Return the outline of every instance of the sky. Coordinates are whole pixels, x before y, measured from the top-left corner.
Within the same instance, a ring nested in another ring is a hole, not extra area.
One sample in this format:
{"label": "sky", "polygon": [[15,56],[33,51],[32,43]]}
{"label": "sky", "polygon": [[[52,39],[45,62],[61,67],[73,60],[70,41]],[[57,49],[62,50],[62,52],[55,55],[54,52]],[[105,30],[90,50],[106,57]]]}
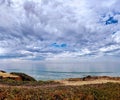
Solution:
{"label": "sky", "polygon": [[45,61],[50,60],[65,60],[67,59],[72,60],[77,59],[78,61],[82,59],[89,59],[98,57],[102,58],[107,57],[111,59],[115,59],[115,58],[119,59],[120,55],[120,0],[0,0],[0,59],[2,60],[6,59],[19,60],[41,60]]}

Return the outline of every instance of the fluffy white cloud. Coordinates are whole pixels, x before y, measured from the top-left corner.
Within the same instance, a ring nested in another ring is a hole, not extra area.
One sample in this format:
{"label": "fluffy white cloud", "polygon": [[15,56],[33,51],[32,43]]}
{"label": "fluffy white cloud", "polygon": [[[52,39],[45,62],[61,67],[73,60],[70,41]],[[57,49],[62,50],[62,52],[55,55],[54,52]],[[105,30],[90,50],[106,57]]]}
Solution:
{"label": "fluffy white cloud", "polygon": [[[0,49],[1,47],[0,54],[0,58],[10,58],[33,59],[42,59],[58,57],[78,57],[82,56],[101,55],[108,55],[110,54],[115,55],[119,55],[120,39],[120,21],[119,23],[120,17],[120,1],[118,0],[68,0],[13,0],[1,0],[0,3]],[[5,52],[2,51],[5,50]]]}

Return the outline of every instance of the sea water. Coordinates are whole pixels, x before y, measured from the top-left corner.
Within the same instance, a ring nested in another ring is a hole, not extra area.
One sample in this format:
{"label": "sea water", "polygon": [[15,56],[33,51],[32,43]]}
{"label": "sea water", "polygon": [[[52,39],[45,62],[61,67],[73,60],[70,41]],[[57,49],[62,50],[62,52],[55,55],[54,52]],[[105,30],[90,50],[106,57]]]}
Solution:
{"label": "sea water", "polygon": [[94,63],[83,63],[79,62],[75,63],[71,62],[73,63],[67,62],[68,63],[63,63],[51,62],[53,63],[48,62],[42,63],[34,62],[30,63],[22,62],[12,63],[14,62],[10,63],[10,62],[8,63],[0,63],[0,69],[3,70],[4,70],[8,72],[20,72],[25,73],[33,77],[38,80],[55,80],[59,79],[74,78],[84,77],[88,75],[95,76],[115,76],[120,77],[120,64],[118,63],[109,63],[111,62],[107,63],[100,62]]}

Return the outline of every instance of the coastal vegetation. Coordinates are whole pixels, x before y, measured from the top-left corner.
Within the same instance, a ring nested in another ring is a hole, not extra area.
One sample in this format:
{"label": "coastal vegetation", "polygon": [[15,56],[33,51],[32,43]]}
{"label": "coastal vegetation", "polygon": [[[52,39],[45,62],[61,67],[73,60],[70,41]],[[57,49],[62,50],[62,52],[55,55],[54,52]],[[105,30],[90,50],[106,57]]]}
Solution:
{"label": "coastal vegetation", "polygon": [[50,86],[32,87],[34,86],[26,87],[21,86],[19,87],[0,87],[0,100],[119,100],[120,98],[120,84],[114,83],[107,83],[105,84],[88,85],[80,86]]}
{"label": "coastal vegetation", "polygon": [[[88,76],[81,78],[73,78],[61,80],[62,81],[66,81],[71,83],[78,82],[85,82],[89,83],[91,81],[104,79],[109,80],[114,80],[118,82],[118,83],[109,82],[105,83],[96,84],[78,85],[66,85],[61,83],[63,82],[51,80],[47,81],[41,81],[43,80],[38,81],[26,74],[22,73],[11,72],[10,75],[10,77],[7,77],[1,76],[0,81],[0,100],[120,100],[120,77],[116,77],[100,76]],[[11,75],[14,75],[19,77],[19,80],[15,80],[17,79],[12,77]],[[1,73],[5,73],[2,75],[9,75],[5,72],[1,71]]]}
{"label": "coastal vegetation", "polygon": [[11,72],[10,74],[19,76],[20,77],[22,81],[36,81],[34,78],[24,73],[16,72]]}

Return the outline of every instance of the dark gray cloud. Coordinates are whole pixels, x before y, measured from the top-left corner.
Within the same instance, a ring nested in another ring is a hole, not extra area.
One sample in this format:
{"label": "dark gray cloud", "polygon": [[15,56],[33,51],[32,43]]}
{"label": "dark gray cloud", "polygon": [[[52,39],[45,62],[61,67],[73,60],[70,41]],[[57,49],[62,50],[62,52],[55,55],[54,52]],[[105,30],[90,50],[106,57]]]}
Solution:
{"label": "dark gray cloud", "polygon": [[120,1],[118,0],[81,0],[68,0],[70,1],[64,0],[1,0],[0,3],[0,58],[8,58],[31,59],[35,59],[41,60],[39,59],[66,57],[94,56],[114,55],[113,56],[119,55],[120,43]]}

